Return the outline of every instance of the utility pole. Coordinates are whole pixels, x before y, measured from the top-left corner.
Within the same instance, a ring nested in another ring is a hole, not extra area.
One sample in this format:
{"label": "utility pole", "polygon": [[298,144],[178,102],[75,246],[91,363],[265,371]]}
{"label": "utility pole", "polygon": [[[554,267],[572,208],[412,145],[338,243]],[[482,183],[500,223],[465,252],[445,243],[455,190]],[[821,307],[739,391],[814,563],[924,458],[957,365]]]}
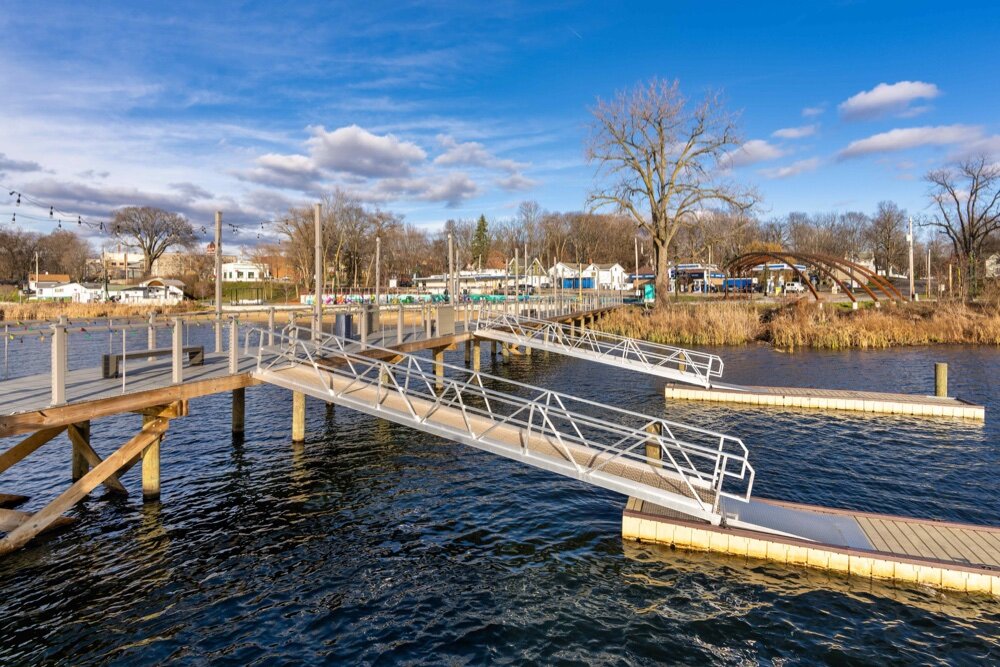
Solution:
{"label": "utility pole", "polygon": [[639,293],[638,289],[639,273],[639,263],[638,240],[637,236],[634,240],[634,251],[635,269],[635,273],[633,283],[633,288],[637,297]]}
{"label": "utility pole", "polygon": [[[216,318],[215,327],[215,347],[216,353],[222,353],[222,211],[215,211],[215,228],[214,232],[215,242],[215,311]],[[126,279],[127,277],[127,260],[126,262]]]}
{"label": "utility pole", "polygon": [[321,302],[323,290],[322,243],[322,233],[321,212],[322,204],[316,203],[314,207],[314,258],[315,268],[314,275],[315,291],[313,309],[313,318],[312,335],[314,340],[318,339],[321,331],[322,306]]}
{"label": "utility pole", "polygon": [[914,246],[913,229],[912,216],[909,219],[909,232],[907,236],[907,240],[909,245],[909,297],[912,302],[916,297],[914,275]]}
{"label": "utility pole", "polygon": [[927,254],[926,289],[926,295],[929,300],[931,293],[931,249],[928,243]]}

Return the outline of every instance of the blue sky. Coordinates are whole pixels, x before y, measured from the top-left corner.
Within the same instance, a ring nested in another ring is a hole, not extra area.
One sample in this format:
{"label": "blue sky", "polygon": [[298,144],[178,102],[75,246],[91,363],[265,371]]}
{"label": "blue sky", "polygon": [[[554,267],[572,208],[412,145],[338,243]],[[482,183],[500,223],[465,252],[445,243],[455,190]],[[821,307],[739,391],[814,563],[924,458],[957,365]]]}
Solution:
{"label": "blue sky", "polygon": [[[721,89],[728,108],[739,113],[745,146],[736,159],[735,179],[758,187],[764,197],[763,218],[792,211],[873,210],[878,200],[893,199],[916,214],[927,207],[922,173],[974,151],[1000,155],[1000,63],[995,44],[1000,31],[1000,11],[994,3],[889,2],[703,3],[356,3],[144,3],[14,2],[0,7],[0,182],[63,210],[99,218],[121,204],[153,204],[181,211],[201,226],[217,208],[252,235],[253,221],[272,217],[338,185],[417,224],[435,228],[450,217],[512,216],[519,202],[531,198],[549,210],[580,210],[594,182],[594,168],[583,158],[590,111],[596,99],[655,76],[678,80],[690,98]],[[0,195],[0,222],[15,208]],[[45,232],[48,222],[27,222]]]}

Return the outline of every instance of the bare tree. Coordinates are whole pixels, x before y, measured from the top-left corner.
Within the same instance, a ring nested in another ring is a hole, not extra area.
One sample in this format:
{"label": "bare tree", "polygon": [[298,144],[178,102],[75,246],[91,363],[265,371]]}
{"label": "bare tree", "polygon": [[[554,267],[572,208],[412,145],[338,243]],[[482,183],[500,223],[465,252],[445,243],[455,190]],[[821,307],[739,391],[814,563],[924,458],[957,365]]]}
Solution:
{"label": "bare tree", "polygon": [[906,211],[899,208],[893,201],[881,201],[877,206],[876,212],[872,219],[868,232],[868,243],[873,255],[876,272],[881,272],[888,277],[892,267],[901,265],[903,260],[906,241],[904,226],[906,222]]}
{"label": "bare tree", "polygon": [[177,246],[191,247],[197,240],[192,225],[183,216],[157,208],[132,206],[115,210],[112,227],[116,235],[131,242],[142,250],[144,258],[144,275],[149,276],[154,262],[169,248]]}
{"label": "bare tree", "polygon": [[929,172],[924,178],[931,186],[931,196],[936,212],[927,224],[948,236],[965,273],[964,290],[972,295],[976,293],[978,285],[978,265],[984,261],[982,250],[990,238],[1000,227],[1000,165],[985,154],[959,162],[949,167]]}
{"label": "bare tree", "polygon": [[722,109],[717,97],[710,95],[693,109],[681,94],[677,82],[654,79],[650,83],[619,93],[610,101],[599,100],[592,112],[595,120],[587,152],[588,159],[598,164],[598,176],[608,181],[588,198],[593,208],[608,206],[628,215],[638,226],[648,231],[653,241],[656,259],[656,288],[662,305],[669,288],[668,248],[680,228],[696,222],[698,214],[710,205],[725,206],[744,213],[756,203],[757,197],[751,190],[742,190],[720,179],[720,174],[730,163],[731,152],[739,145],[734,122]]}
{"label": "bare tree", "polygon": [[42,260],[51,272],[58,273],[64,273],[70,276],[72,280],[84,280],[87,276],[87,261],[92,252],[90,245],[74,232],[62,229],[54,231],[40,238],[38,244],[38,250]]}

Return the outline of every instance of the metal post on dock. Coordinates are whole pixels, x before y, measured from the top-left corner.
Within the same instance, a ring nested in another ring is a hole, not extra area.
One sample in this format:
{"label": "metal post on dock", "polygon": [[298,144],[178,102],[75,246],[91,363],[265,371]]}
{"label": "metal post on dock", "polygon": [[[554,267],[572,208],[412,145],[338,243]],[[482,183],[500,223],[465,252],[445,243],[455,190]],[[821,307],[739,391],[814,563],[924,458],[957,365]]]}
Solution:
{"label": "metal post on dock", "polygon": [[275,308],[271,307],[268,312],[268,346],[274,346],[275,326]]}
{"label": "metal post on dock", "polygon": [[66,401],[65,393],[67,364],[67,335],[65,323],[66,319],[63,315],[58,323],[52,325],[51,374],[51,406],[64,405]]}
{"label": "metal post on dock", "polygon": [[937,362],[939,363],[935,363],[935,395],[939,397],[948,397],[948,367],[947,363]]}
{"label": "metal post on dock", "polygon": [[180,385],[183,381],[183,320],[179,317],[173,317],[172,347],[172,382]]}
{"label": "metal post on dock", "polygon": [[313,307],[312,340],[316,340],[321,336],[322,298],[323,289],[322,250],[322,241],[321,204],[317,203],[314,207],[314,284],[315,290]]}
{"label": "metal post on dock", "polygon": [[229,370],[230,374],[236,374],[238,371],[239,347],[239,323],[237,317],[232,317],[230,325],[230,333],[229,342],[230,346],[229,353]]}
{"label": "metal post on dock", "polygon": [[397,319],[397,338],[396,343],[400,345],[403,341],[404,333],[404,308],[402,303],[398,304]]}
{"label": "metal post on dock", "polygon": [[[151,312],[148,319],[147,347],[150,351],[156,349],[156,314]],[[148,361],[155,361],[155,357],[149,357]]]}
{"label": "metal post on dock", "polygon": [[215,351],[217,354],[222,352],[222,211],[216,211],[215,214]]}

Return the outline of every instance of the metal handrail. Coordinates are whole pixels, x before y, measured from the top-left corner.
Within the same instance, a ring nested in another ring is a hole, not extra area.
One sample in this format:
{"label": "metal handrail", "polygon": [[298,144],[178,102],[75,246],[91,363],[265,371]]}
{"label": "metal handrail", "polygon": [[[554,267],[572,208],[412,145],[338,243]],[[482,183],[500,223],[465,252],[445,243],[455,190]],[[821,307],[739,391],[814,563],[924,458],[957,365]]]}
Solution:
{"label": "metal handrail", "polygon": [[[583,481],[609,474],[611,463],[618,461],[640,466],[670,480],[685,493],[674,495],[687,500],[674,505],[677,509],[719,523],[719,500],[722,496],[746,500],[750,498],[754,476],[747,448],[740,439],[713,431],[650,416],[441,362],[442,378],[428,366],[440,364],[396,350],[369,345],[362,354],[357,342],[326,334],[313,341],[309,328],[290,326],[275,334],[276,345],[265,344],[271,332],[254,327],[258,339],[257,372],[266,381],[268,373],[295,366],[312,368],[315,387],[331,399],[349,400],[361,390],[374,388],[378,400],[370,408],[376,411],[390,392],[401,398],[416,428],[442,407],[459,411],[466,426],[459,439],[481,442],[496,429],[508,425],[528,434],[521,441],[522,450],[533,435],[543,437],[572,462]],[[479,433],[471,425],[472,418],[485,418],[491,426]],[[621,483],[663,491],[662,487],[622,478]],[[646,455],[646,444],[658,445],[659,457]]]}
{"label": "metal handrail", "polygon": [[523,340],[524,344],[553,345],[567,349],[584,350],[595,355],[635,363],[648,370],[667,368],[688,375],[699,384],[710,386],[711,378],[722,377],[725,363],[718,355],[672,346],[637,340],[619,335],[581,328],[568,324],[522,316],[480,313],[480,317],[476,320],[476,331],[492,330],[507,333]]}

